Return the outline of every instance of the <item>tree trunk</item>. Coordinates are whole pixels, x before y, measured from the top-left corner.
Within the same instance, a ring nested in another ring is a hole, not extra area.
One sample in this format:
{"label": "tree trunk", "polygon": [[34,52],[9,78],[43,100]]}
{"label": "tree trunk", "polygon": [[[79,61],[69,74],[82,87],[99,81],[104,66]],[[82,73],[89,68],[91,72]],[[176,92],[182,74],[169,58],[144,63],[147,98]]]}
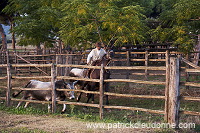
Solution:
{"label": "tree trunk", "polygon": [[15,49],[16,49],[16,47],[15,42],[16,42],[15,38],[15,34],[12,30],[14,27],[15,26],[13,22],[11,20],[10,23],[11,21],[11,25],[12,37],[12,48]]}
{"label": "tree trunk", "polygon": [[59,38],[58,42],[59,47],[58,45],[59,48],[59,52],[58,50],[59,54],[62,54],[62,43],[60,39]]}
{"label": "tree trunk", "polygon": [[197,46],[196,44],[194,51],[195,52],[197,53],[194,53],[194,58],[193,63],[196,65],[198,65],[199,59],[200,45],[200,34],[196,36],[198,36]]}
{"label": "tree trunk", "polygon": [[0,49],[5,50],[7,49],[7,41],[5,32],[3,28],[2,24],[0,24],[0,32],[2,39],[2,48]]}

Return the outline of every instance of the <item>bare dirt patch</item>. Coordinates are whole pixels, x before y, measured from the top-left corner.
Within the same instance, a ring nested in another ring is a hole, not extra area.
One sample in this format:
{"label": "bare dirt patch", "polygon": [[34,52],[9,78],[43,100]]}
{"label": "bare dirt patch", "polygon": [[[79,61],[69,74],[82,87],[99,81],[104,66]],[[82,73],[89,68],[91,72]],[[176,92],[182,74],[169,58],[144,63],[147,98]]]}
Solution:
{"label": "bare dirt patch", "polygon": [[109,130],[106,128],[89,128],[85,125],[89,123],[90,122],[86,122],[78,120],[77,120],[74,118],[70,118],[63,115],[64,116],[43,116],[27,115],[23,115],[9,114],[5,112],[1,111],[0,112],[0,127],[1,131],[3,129],[21,128],[34,129],[38,129],[42,131],[53,133],[57,132],[66,133],[70,132],[71,133],[93,132],[109,132],[113,133],[118,132],[125,133],[129,132],[140,133],[154,132],[150,129],[109,129]]}

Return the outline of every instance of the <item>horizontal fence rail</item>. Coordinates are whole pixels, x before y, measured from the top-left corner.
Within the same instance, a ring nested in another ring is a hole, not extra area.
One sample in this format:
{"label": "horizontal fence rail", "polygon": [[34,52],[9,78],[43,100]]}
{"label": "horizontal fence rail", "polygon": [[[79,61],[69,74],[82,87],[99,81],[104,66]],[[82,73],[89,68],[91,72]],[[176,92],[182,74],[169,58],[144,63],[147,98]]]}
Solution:
{"label": "horizontal fence rail", "polygon": [[[105,95],[115,96],[122,97],[127,97],[136,98],[140,98],[155,99],[165,99],[165,96],[160,96],[146,95],[140,95],[126,94],[113,93],[109,92],[104,92]],[[98,92],[92,91],[78,90],[64,89],[56,89],[59,91],[70,91],[81,92],[95,94],[101,94]]]}
{"label": "horizontal fence rail", "polygon": [[186,96],[182,96],[181,99],[191,101],[200,101],[200,97],[194,97]]}
{"label": "horizontal fence rail", "polygon": [[12,90],[52,90],[52,88],[24,88],[16,87],[12,87]]}
{"label": "horizontal fence rail", "polygon": [[104,108],[115,109],[120,109],[131,110],[140,111],[152,113],[161,114],[165,114],[165,112],[160,110],[154,110],[141,108],[133,107],[119,106],[109,106],[105,105]]}
{"label": "horizontal fence rail", "polygon": [[12,76],[13,79],[50,79],[52,77],[50,76],[38,76],[26,77],[16,76]]}

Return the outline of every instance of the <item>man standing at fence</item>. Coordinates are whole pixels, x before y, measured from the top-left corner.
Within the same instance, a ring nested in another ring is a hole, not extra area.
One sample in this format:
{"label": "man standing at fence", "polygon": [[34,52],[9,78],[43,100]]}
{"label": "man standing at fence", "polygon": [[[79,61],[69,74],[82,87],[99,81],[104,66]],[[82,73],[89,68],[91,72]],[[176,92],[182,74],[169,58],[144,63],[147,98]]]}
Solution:
{"label": "man standing at fence", "polygon": [[[87,58],[87,65],[92,65],[92,64],[94,61],[102,59],[107,53],[106,52],[102,47],[101,42],[97,42],[96,44],[95,42],[95,46],[96,48],[92,50],[89,54]],[[88,69],[86,73],[86,75],[89,79],[90,77],[90,70],[92,69]]]}
{"label": "man standing at fence", "polygon": [[101,58],[107,54],[105,50],[102,48],[101,43],[102,42],[97,42],[95,45],[96,48],[92,50],[89,54],[87,58],[87,64],[90,65],[95,61],[98,60],[103,59]]}

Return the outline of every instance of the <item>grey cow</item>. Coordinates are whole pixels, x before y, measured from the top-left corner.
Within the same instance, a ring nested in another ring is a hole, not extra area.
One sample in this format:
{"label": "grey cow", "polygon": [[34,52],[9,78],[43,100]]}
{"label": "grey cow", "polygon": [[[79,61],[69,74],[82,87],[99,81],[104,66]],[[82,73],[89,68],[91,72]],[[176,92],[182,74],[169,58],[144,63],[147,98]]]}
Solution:
{"label": "grey cow", "polygon": [[[28,84],[24,87],[27,88],[37,88],[42,89],[40,90],[22,90],[16,93],[16,92],[12,94],[13,97],[17,97],[22,91],[24,91],[23,97],[21,99],[25,100],[27,99],[34,100],[47,101],[51,101],[52,99],[52,91],[50,90],[42,90],[44,88],[50,88],[52,87],[51,82],[44,82],[36,80],[30,80]],[[56,89],[56,100],[58,100],[62,101],[66,100],[66,97],[70,96],[69,99],[74,99],[74,91],[69,91],[71,92],[65,91],[57,91]],[[67,83],[66,84],[63,80],[59,80],[55,82],[55,87],[61,89],[74,89],[73,86],[75,85]],[[64,103],[63,106],[62,113],[65,112],[66,108],[66,106]],[[22,101],[20,101],[17,106],[16,108],[17,108],[21,105]],[[26,102],[26,103],[24,107],[25,109],[29,103],[30,102]],[[51,107],[48,103],[48,110],[49,112]]]}

